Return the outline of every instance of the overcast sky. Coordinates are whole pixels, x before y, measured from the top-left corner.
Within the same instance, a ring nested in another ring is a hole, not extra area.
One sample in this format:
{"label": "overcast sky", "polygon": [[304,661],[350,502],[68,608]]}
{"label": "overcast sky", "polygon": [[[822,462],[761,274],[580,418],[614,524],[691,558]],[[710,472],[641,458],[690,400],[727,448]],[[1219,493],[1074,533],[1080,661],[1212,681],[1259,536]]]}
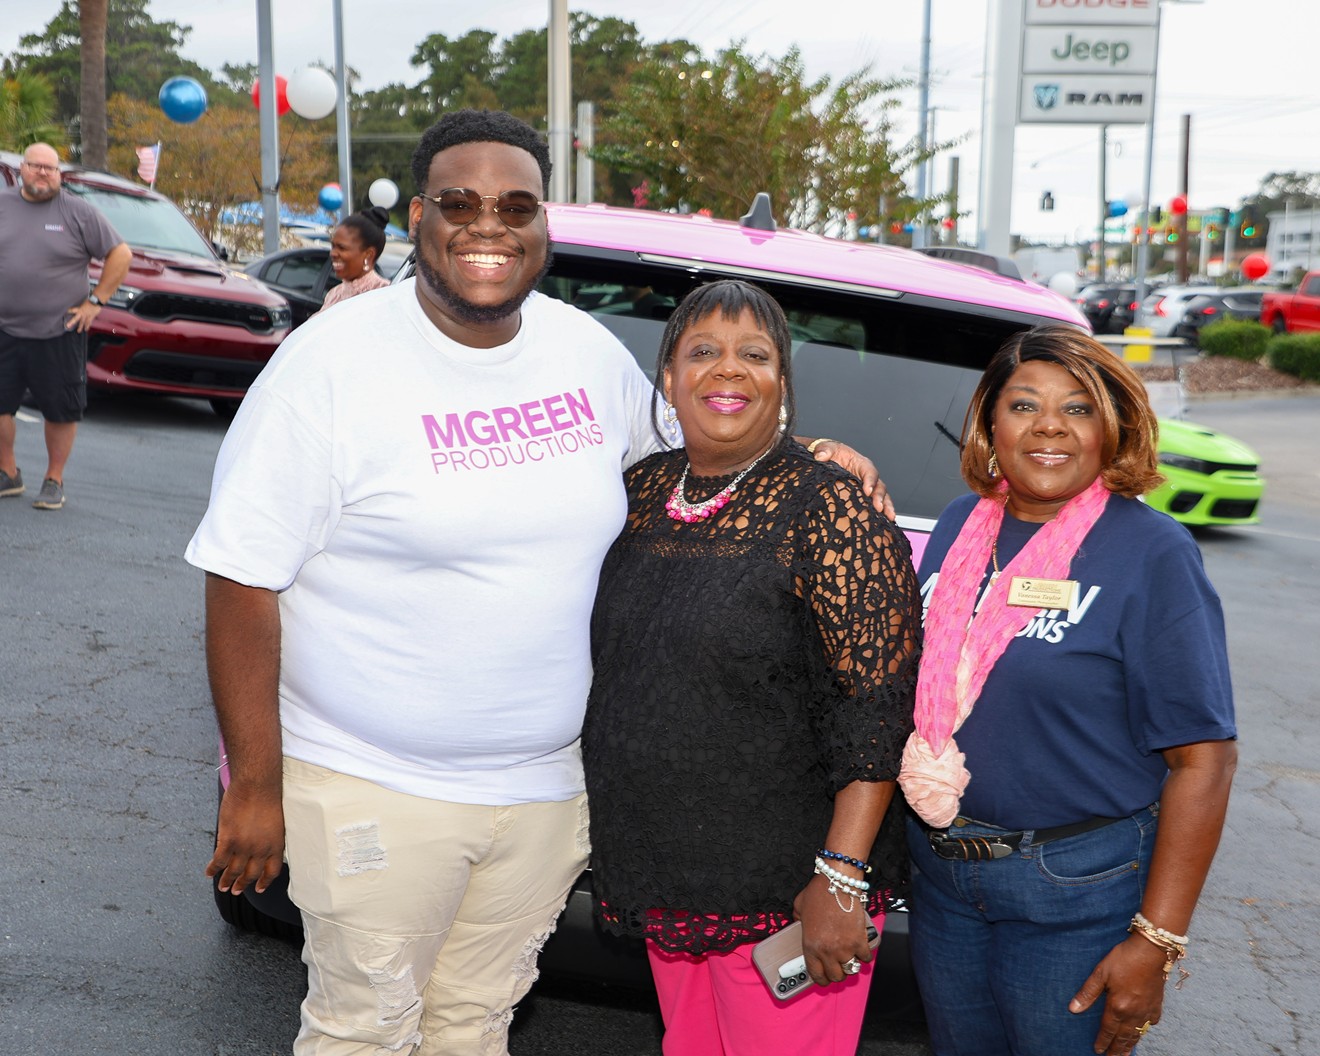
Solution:
{"label": "overcast sky", "polygon": [[[1165,2],[1161,31],[1152,202],[1163,203],[1179,191],[1181,115],[1191,114],[1190,207],[1235,207],[1271,171],[1320,171],[1320,80],[1315,77],[1313,5],[1303,0],[1206,0],[1199,4]],[[810,75],[838,77],[869,64],[878,75],[916,79],[921,56],[922,0],[831,0],[809,5],[797,0],[590,0],[573,9],[632,21],[648,42],[685,36],[711,52],[738,38],[752,51],[779,55],[799,44]],[[343,0],[346,59],[369,89],[393,82],[415,83],[420,73],[408,63],[416,43],[434,31],[457,37],[477,27],[505,36],[546,23],[549,0],[490,0],[468,5],[425,0]],[[1065,241],[1093,236],[1100,210],[1099,129],[1094,126],[1019,126],[1016,133],[1012,230],[1042,241]],[[977,209],[979,139],[987,0],[931,0],[931,102],[937,139],[966,138],[949,153],[960,157],[962,209]],[[149,0],[149,14],[193,27],[183,54],[209,69],[256,61],[256,0]],[[276,71],[285,76],[310,61],[333,64],[333,0],[271,0]],[[1109,131],[1107,197],[1139,204],[1144,165],[1145,127],[1111,125]],[[59,7],[58,0],[0,0],[0,53],[12,52],[21,34],[41,31]],[[905,92],[901,136],[915,132],[916,88]],[[936,191],[948,187],[948,156],[934,161],[932,180]],[[1053,213],[1039,210],[1040,195],[1048,189],[1057,203]],[[959,229],[964,240],[975,240],[974,218]]]}

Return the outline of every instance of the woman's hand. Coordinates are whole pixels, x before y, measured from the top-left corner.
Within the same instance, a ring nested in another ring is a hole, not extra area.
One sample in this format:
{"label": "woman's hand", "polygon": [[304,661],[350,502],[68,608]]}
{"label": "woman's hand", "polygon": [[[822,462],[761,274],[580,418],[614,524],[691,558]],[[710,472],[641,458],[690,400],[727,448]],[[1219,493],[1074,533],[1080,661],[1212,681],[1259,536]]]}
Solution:
{"label": "woman's hand", "polygon": [[1133,935],[1114,947],[1097,966],[1070,1003],[1070,1011],[1077,1013],[1090,1008],[1103,994],[1105,1006],[1100,1028],[1095,1041],[1094,1051],[1105,1056],[1128,1056],[1150,1026],[1160,1021],[1164,996],[1166,952],[1139,935]]}
{"label": "woman's hand", "polygon": [[[829,882],[825,877],[816,875],[794,900],[794,917],[803,924],[803,946],[808,974],[816,984],[824,986],[847,979],[850,974],[841,966],[855,957],[860,962],[869,964],[874,955],[867,941],[868,914],[864,900],[854,898],[852,913],[844,912],[828,889]],[[849,896],[840,890],[839,898],[845,906],[849,904]]]}

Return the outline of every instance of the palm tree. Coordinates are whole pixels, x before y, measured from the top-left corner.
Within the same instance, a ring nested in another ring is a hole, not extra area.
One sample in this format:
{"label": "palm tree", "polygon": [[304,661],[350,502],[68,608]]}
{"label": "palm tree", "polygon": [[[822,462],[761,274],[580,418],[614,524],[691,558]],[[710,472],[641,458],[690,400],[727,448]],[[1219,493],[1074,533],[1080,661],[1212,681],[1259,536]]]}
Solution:
{"label": "palm tree", "polygon": [[62,127],[55,121],[56,95],[50,83],[41,75],[16,71],[0,80],[0,146],[20,152],[33,143],[46,142],[56,146],[62,145],[65,137]]}
{"label": "palm tree", "polygon": [[81,158],[82,164],[90,168],[104,170],[107,166],[106,67],[106,37],[108,0],[80,0],[78,5],[81,42],[80,126],[82,151]]}

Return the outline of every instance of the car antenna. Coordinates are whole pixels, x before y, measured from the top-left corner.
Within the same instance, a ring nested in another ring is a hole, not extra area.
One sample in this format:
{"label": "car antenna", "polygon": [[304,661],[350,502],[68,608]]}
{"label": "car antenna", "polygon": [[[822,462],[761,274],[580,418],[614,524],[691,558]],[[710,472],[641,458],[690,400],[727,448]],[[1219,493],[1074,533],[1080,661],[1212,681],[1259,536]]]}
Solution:
{"label": "car antenna", "polygon": [[773,214],[770,196],[765,192],[758,192],[755,196],[751,206],[746,214],[739,218],[739,223],[741,227],[770,231],[775,231],[777,227]]}

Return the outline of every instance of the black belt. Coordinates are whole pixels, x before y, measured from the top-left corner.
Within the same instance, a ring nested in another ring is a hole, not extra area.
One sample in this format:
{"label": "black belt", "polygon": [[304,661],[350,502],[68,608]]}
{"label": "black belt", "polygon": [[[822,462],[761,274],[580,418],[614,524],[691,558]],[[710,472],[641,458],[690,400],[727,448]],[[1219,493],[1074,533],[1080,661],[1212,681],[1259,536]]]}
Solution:
{"label": "black belt", "polygon": [[1102,827],[1124,819],[1115,817],[1094,816],[1081,822],[1051,828],[1010,832],[992,836],[973,835],[960,837],[949,835],[948,830],[929,830],[927,834],[933,851],[937,856],[947,860],[974,861],[1005,858],[1015,852],[1028,831],[1032,832],[1032,846],[1037,846]]}

